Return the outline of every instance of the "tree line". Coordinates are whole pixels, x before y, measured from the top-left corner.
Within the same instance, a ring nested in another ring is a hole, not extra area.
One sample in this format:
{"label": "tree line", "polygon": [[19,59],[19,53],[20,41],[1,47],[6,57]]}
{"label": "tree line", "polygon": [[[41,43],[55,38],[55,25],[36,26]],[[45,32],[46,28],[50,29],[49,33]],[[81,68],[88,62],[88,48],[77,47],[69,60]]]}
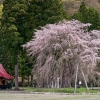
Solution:
{"label": "tree line", "polygon": [[[18,69],[18,66],[22,68],[19,69],[21,69],[25,68],[25,70],[24,77],[26,72],[27,74],[26,68],[27,70],[31,67],[28,65],[31,65],[27,59],[27,57],[25,51],[23,51],[21,45],[27,42],[31,39],[33,34],[35,30],[33,29],[39,29],[39,28],[47,23],[53,23],[58,22],[58,21],[63,19],[67,15],[63,12],[65,12],[63,8],[61,0],[4,0],[3,4],[3,8],[2,12],[3,12],[1,20],[1,27],[0,38],[1,36],[0,43],[1,47],[0,48],[1,49],[0,52],[1,61],[0,61],[7,69],[12,70],[8,72],[10,72],[14,75],[14,65],[16,69]],[[15,78],[17,82],[16,84],[15,82],[16,88],[17,90],[18,88],[18,73],[17,75],[15,74]],[[24,72],[23,70],[19,72]],[[16,73],[18,72],[15,72]]]}

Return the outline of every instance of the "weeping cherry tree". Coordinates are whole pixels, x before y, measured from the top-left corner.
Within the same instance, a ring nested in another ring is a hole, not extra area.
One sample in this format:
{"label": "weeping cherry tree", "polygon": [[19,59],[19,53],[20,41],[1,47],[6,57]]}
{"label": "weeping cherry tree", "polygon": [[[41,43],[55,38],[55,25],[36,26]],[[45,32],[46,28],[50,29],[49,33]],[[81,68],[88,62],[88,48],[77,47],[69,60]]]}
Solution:
{"label": "weeping cherry tree", "polygon": [[24,45],[23,44],[23,48],[25,48],[30,59],[34,61],[33,59],[35,58],[35,66],[34,68],[37,74],[37,84],[39,87],[43,87],[44,85],[47,87],[52,87],[53,84],[57,85],[57,81],[59,77],[59,81],[60,87],[66,87],[71,86],[71,84],[75,81],[76,71],[80,70],[80,71],[77,77],[81,79],[82,73],[86,73],[84,77],[87,82],[89,78],[89,76],[93,76],[90,74],[93,73],[96,65],[100,58],[99,56],[98,58],[98,53],[100,45],[100,31],[96,30],[95,30],[88,32],[88,28],[90,25],[89,23],[85,24],[82,23],[77,20],[73,20],[69,21],[63,20],[56,24],[49,24],[43,27],[41,27],[41,30],[36,30],[35,35],[32,40],[31,40]]}

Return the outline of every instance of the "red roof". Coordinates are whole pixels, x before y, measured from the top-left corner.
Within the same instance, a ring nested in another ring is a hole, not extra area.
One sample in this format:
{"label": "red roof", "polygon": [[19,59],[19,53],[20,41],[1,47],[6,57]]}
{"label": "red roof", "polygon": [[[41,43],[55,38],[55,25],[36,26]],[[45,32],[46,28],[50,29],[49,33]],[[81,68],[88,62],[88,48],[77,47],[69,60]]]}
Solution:
{"label": "red roof", "polygon": [[1,65],[0,63],[0,77],[7,79],[14,79],[14,77],[8,74],[3,67],[2,63]]}

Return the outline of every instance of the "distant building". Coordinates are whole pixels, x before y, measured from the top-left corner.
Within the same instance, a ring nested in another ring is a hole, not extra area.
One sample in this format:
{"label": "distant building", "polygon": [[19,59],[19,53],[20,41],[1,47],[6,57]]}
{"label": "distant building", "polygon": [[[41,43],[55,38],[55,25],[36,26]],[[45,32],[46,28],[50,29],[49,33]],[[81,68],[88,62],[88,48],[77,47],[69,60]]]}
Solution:
{"label": "distant building", "polygon": [[1,65],[0,63],[0,89],[4,89],[11,88],[11,84],[10,81],[14,79],[14,77],[8,74],[3,67],[2,63]]}

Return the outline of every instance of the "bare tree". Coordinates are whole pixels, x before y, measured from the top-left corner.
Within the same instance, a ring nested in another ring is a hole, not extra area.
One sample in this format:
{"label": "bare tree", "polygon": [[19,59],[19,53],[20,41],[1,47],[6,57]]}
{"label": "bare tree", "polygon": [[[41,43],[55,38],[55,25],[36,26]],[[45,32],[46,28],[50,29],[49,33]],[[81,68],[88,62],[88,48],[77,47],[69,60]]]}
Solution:
{"label": "bare tree", "polygon": [[[88,32],[88,26],[89,28],[90,24],[84,24],[76,20],[74,20],[68,21],[65,20],[61,21],[57,24],[49,24],[41,28],[41,30],[36,30],[35,35],[32,40],[27,43],[24,45],[22,46],[27,49],[26,50],[31,59],[32,59],[35,57],[36,57],[36,61],[35,68],[37,73],[38,81],[38,86],[42,88],[45,83],[46,87],[51,87],[51,84],[56,84],[58,76],[60,78],[59,83],[60,81],[60,86],[63,87],[71,86],[72,81],[73,83],[73,78],[75,81],[75,75],[77,67],[84,72],[85,72],[85,77],[87,82],[88,80],[88,76],[93,72],[96,65],[97,61],[99,61],[100,57],[98,57],[98,52],[100,45],[100,31],[94,30],[90,32]],[[81,78],[81,75],[77,77]]]}

